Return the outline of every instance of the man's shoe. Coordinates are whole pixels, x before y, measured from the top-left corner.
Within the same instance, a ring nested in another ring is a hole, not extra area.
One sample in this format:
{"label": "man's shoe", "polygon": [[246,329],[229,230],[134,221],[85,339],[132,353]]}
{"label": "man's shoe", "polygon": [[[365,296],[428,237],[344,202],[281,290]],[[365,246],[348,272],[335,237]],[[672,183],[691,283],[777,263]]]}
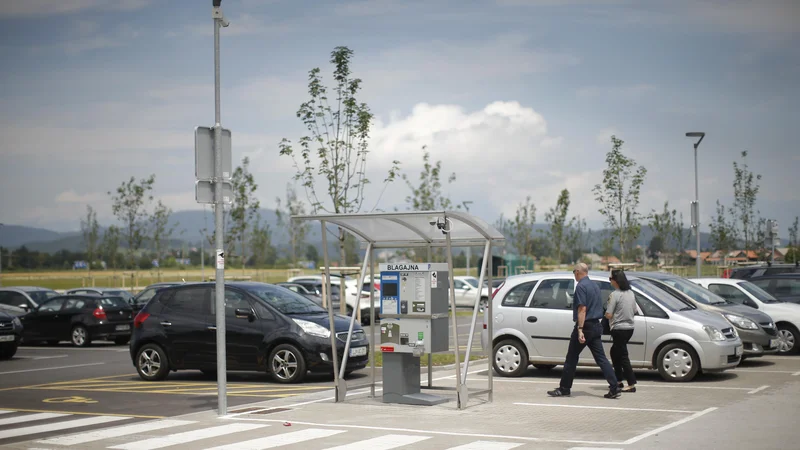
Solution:
{"label": "man's shoe", "polygon": [[559,387],[553,390],[547,392],[548,395],[552,397],[569,397],[570,395],[570,391],[568,390],[563,389]]}
{"label": "man's shoe", "polygon": [[615,399],[621,397],[621,392],[618,390],[609,390],[609,392],[603,396],[605,397],[603,398],[611,399]]}

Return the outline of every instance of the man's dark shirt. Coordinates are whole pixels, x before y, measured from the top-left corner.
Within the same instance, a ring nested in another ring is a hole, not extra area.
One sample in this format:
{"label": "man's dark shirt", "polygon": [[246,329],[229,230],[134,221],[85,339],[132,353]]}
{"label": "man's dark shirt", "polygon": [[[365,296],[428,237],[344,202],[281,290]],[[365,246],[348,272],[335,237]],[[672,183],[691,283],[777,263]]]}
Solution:
{"label": "man's dark shirt", "polygon": [[578,307],[582,305],[586,307],[586,320],[600,320],[603,315],[603,309],[601,297],[601,292],[598,286],[586,276],[578,282],[575,291],[573,306],[573,321],[577,323],[578,313]]}

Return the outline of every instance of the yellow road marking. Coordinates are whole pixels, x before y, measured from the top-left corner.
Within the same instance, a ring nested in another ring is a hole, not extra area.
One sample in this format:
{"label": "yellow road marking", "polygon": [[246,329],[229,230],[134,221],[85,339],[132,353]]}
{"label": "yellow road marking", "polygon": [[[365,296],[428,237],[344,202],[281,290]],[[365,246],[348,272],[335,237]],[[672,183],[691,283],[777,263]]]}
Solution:
{"label": "yellow road marking", "polygon": [[155,419],[163,419],[168,416],[153,416],[145,415],[127,414],[94,412],[74,411],[50,410],[30,409],[26,409],[6,407],[2,407],[2,409],[12,411],[19,412],[42,413],[55,413],[79,415],[102,416],[128,417],[132,418]]}
{"label": "yellow road marking", "polygon": [[47,403],[76,403],[93,404],[99,402],[90,398],[78,396],[71,396],[69,397],[62,397],[50,398],[42,400],[42,402]]}

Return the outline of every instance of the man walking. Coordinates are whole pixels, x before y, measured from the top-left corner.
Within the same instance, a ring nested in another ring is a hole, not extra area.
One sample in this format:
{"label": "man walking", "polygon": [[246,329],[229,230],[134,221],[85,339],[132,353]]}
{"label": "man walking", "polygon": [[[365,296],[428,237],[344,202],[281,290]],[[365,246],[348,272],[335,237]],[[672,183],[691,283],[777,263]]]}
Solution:
{"label": "man walking", "polygon": [[621,397],[613,368],[606,356],[602,344],[602,338],[603,330],[601,322],[603,311],[600,288],[588,278],[588,266],[582,262],[575,266],[573,273],[577,282],[574,295],[573,308],[573,321],[577,324],[572,333],[559,387],[547,393],[552,397],[569,396],[578,362],[581,352],[588,346],[596,363],[601,369],[609,385],[609,392],[603,396],[610,399]]}

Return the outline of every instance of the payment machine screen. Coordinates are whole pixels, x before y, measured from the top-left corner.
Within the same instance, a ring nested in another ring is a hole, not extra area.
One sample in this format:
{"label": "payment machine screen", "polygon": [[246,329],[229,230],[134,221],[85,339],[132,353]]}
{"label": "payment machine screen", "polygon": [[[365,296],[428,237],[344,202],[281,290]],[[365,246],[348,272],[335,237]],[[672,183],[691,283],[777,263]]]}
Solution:
{"label": "payment machine screen", "polygon": [[383,284],[382,295],[386,297],[397,297],[398,295],[398,284],[394,283],[385,283],[387,284]]}

